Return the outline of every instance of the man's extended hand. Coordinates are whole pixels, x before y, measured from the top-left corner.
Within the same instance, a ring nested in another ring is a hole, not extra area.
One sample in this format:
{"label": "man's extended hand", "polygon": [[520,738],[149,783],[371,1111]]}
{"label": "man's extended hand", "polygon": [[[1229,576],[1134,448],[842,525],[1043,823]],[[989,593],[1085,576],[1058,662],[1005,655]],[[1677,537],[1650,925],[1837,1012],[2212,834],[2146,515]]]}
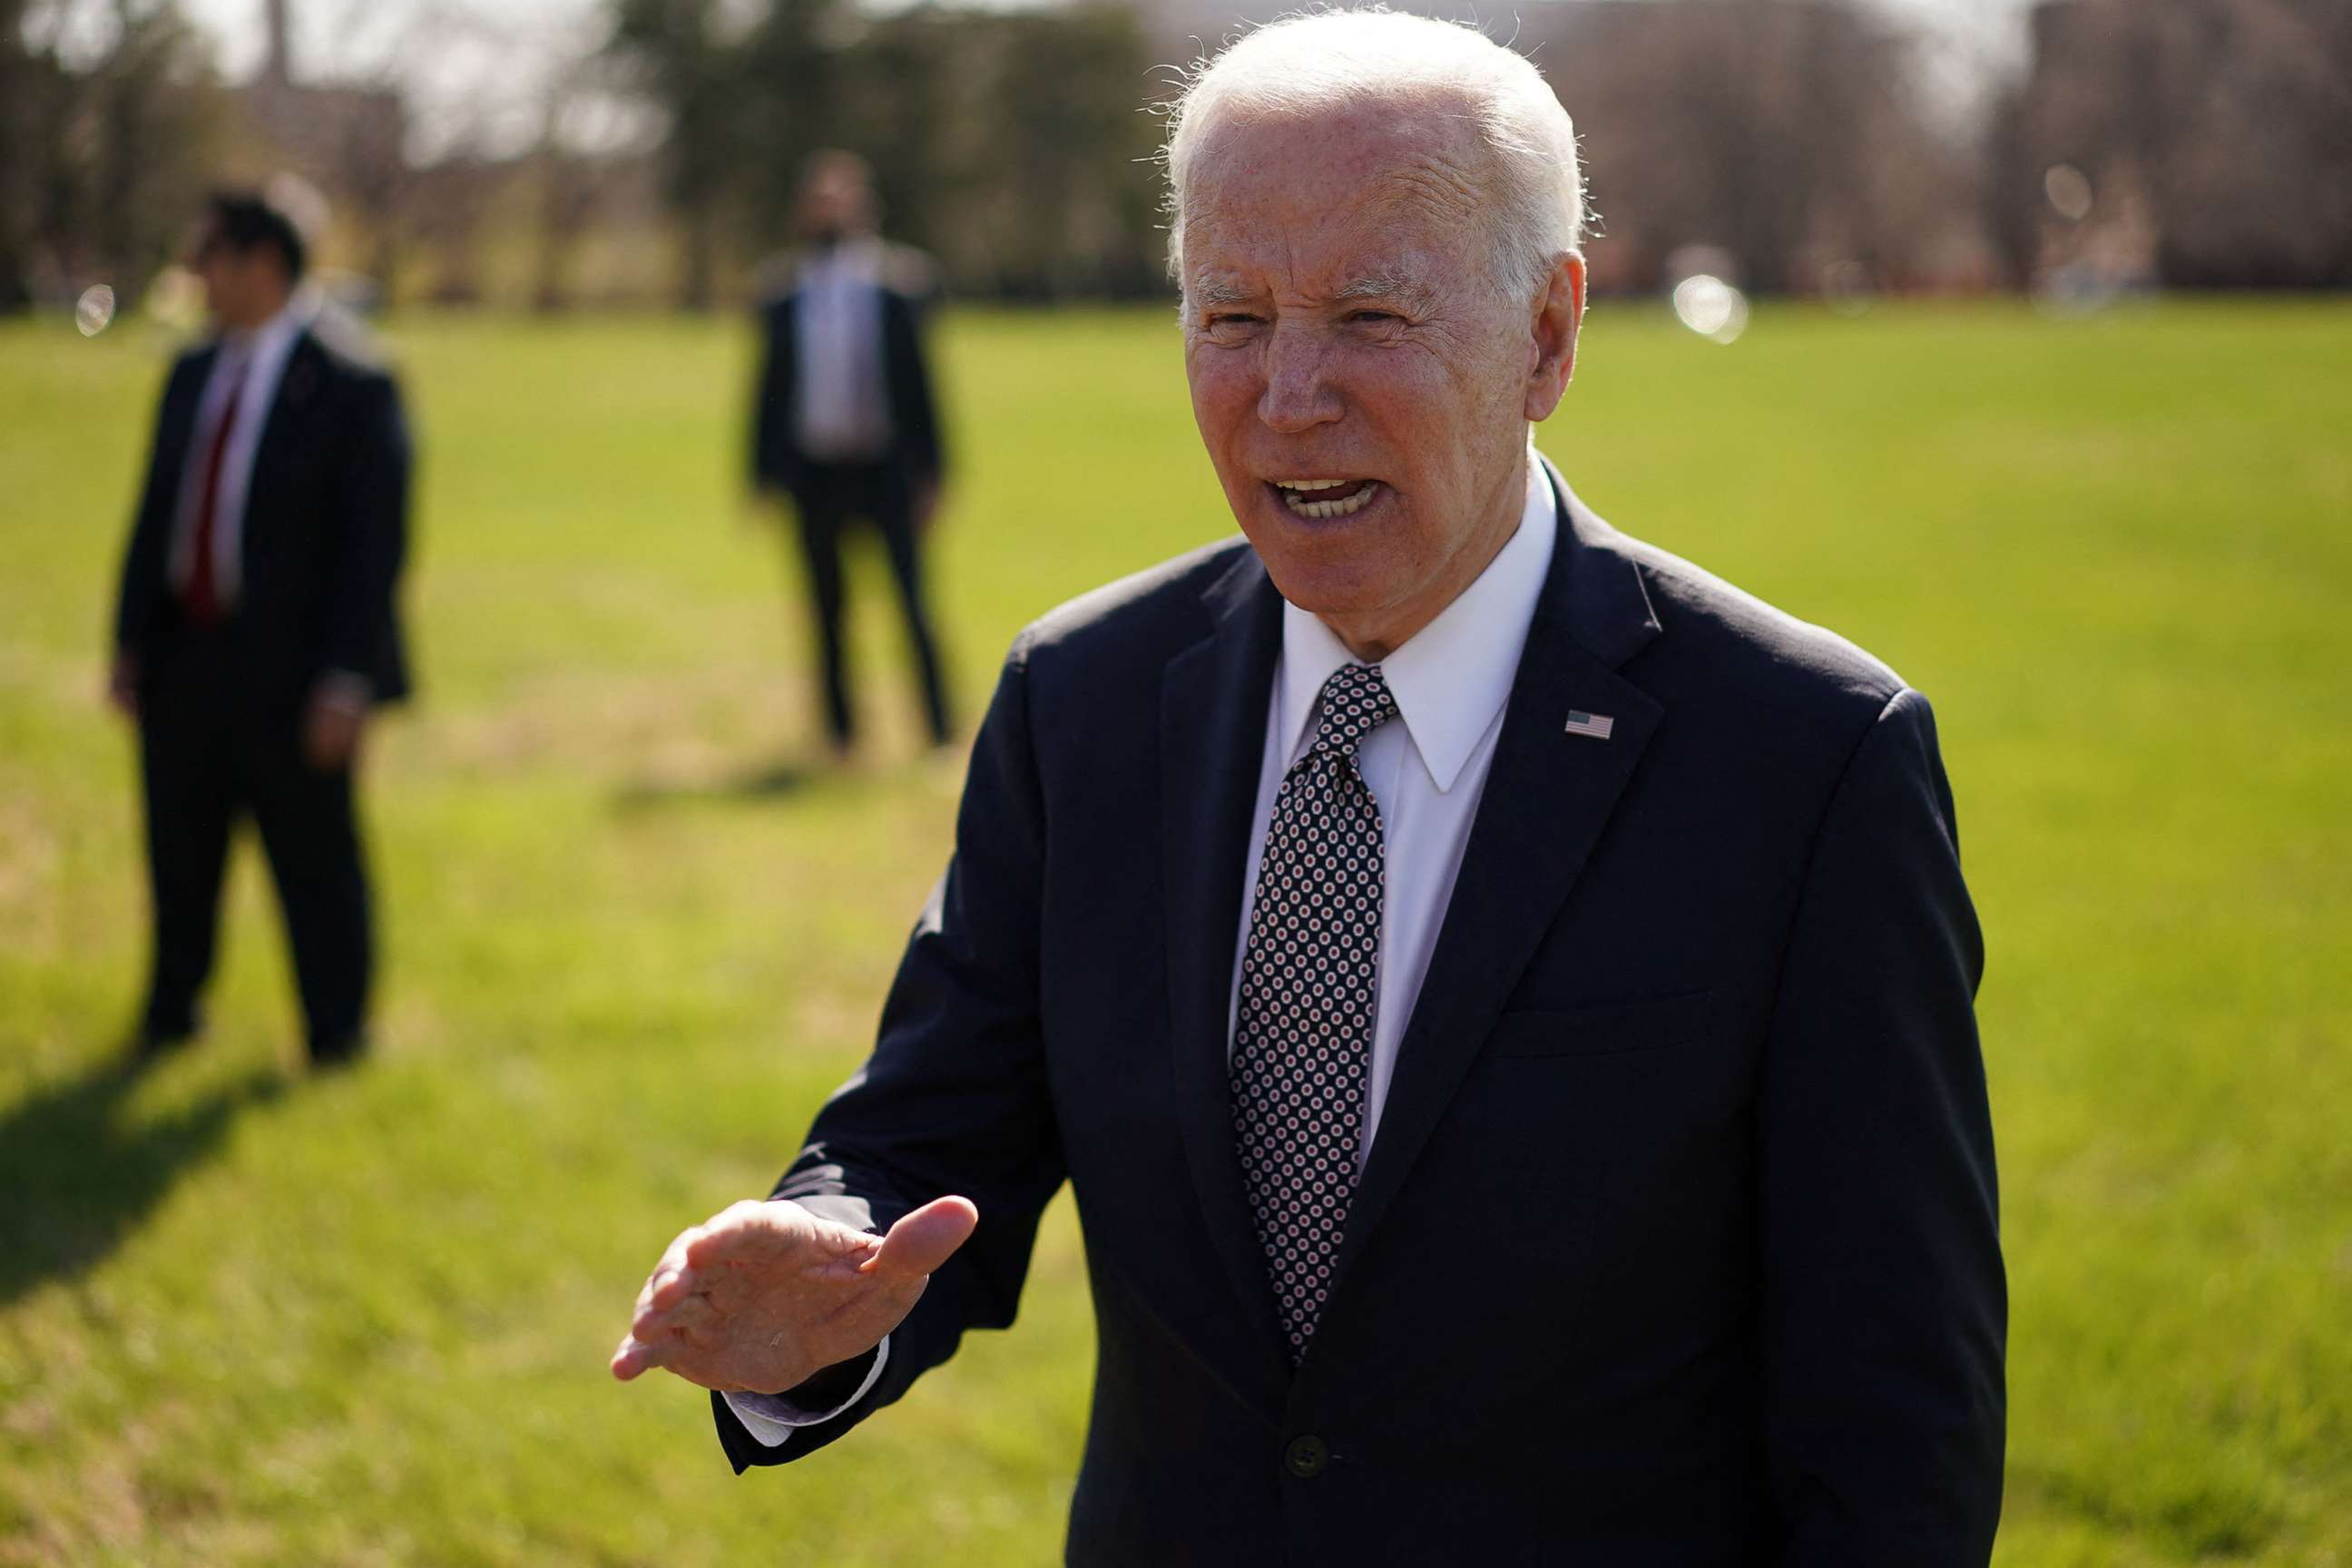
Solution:
{"label": "man's extended hand", "polygon": [[971,1237],[978,1212],[967,1198],[944,1196],[901,1217],[882,1238],[820,1218],[786,1201],[740,1202],[674,1240],[640,1292],[633,1322],[611,1361],[613,1374],[625,1382],[657,1365],[707,1388],[726,1392],[782,1393],[824,1368],[871,1350],[907,1317],[935,1271]]}

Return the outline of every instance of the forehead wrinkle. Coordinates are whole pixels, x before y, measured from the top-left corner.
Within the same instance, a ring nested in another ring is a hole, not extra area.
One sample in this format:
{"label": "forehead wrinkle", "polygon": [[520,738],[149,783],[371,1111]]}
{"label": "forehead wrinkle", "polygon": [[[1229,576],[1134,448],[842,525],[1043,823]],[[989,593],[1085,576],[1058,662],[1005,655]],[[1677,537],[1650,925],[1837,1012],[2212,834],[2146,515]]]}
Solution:
{"label": "forehead wrinkle", "polygon": [[[1220,238],[1243,239],[1245,252],[1270,241],[1278,254],[1259,253],[1237,271],[1227,258],[1209,258],[1194,271],[1186,299],[1194,306],[1234,304],[1263,299],[1266,290],[1258,275],[1270,267],[1277,276],[1298,277],[1304,238],[1328,290],[1318,297],[1333,303],[1381,295],[1430,307],[1442,297],[1428,277],[1428,268],[1452,271],[1455,246],[1486,231],[1476,146],[1430,147],[1426,134],[1412,151],[1385,150],[1362,174],[1360,191],[1339,210],[1316,218],[1307,237],[1277,215],[1290,182],[1244,160],[1238,146],[1215,145],[1216,171],[1197,193],[1187,222],[1197,245],[1213,249]],[[1449,138],[1469,128],[1455,116],[1438,121]],[[1241,190],[1226,189],[1217,178],[1247,170]],[[1345,235],[1338,256],[1327,243]],[[1417,258],[1423,265],[1398,264],[1401,258]]]}
{"label": "forehead wrinkle", "polygon": [[1467,170],[1450,159],[1426,155],[1414,157],[1384,173],[1379,189],[1367,201],[1368,209],[1382,215],[1404,211],[1438,226],[1451,227],[1475,220],[1484,195],[1477,182]]}
{"label": "forehead wrinkle", "polygon": [[[1405,271],[1383,269],[1358,274],[1328,295],[1330,302],[1341,303],[1368,299],[1392,300],[1418,306],[1431,302],[1434,291],[1425,283]],[[1252,302],[1260,297],[1262,289],[1222,273],[1198,273],[1188,296],[1195,305],[1211,307]]]}

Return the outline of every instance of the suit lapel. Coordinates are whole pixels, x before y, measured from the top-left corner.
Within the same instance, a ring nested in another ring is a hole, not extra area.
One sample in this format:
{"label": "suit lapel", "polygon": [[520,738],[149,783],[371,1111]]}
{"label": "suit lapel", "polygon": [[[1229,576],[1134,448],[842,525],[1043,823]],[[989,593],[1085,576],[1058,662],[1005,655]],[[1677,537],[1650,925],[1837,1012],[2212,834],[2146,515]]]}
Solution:
{"label": "suit lapel", "polygon": [[1218,629],[1170,663],[1163,681],[1160,722],[1164,865],[1170,988],[1170,1022],[1180,1123],[1188,1163],[1213,1243],[1219,1252],[1265,1373],[1280,1383],[1289,1373],[1265,1261],[1243,1188],[1232,1117],[1227,1063],[1228,1021],[1244,875],[1263,751],[1272,675],[1280,647],[1280,600],[1255,553],[1244,550],[1204,598]]}
{"label": "suit lapel", "polygon": [[297,450],[310,409],[320,384],[321,352],[308,329],[301,331],[287,354],[254,457],[245,500],[244,538],[249,549],[257,519],[267,516],[267,499],[276,488],[276,479],[292,451]]}
{"label": "suit lapel", "polygon": [[221,348],[215,343],[203,351],[192,363],[184,383],[184,390],[174,411],[172,435],[173,460],[184,461],[185,454],[194,442],[206,393],[220,359]]}
{"label": "suit lapel", "polygon": [[[1505,710],[1502,730],[1448,908],[1407,1030],[1341,1241],[1330,1311],[1339,1310],[1351,1270],[1557,914],[1607,823],[1664,710],[1615,669],[1658,629],[1636,567],[1612,545],[1618,537],[1580,505],[1547,462],[1559,506],[1559,534],[1547,580]],[[1610,716],[1613,726],[1605,741],[1567,730],[1570,712]]]}

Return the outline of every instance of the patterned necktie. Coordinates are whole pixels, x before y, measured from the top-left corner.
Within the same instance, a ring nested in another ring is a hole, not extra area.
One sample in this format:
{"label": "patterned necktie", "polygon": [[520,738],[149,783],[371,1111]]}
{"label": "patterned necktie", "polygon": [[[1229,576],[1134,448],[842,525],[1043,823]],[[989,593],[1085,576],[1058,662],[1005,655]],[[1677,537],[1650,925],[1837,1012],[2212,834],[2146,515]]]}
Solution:
{"label": "patterned necktie", "polygon": [[1378,807],[1358,768],[1357,749],[1366,735],[1400,711],[1378,667],[1350,664],[1335,672],[1322,688],[1318,738],[1280,784],[1266,836],[1242,965],[1231,1072],[1234,1110],[1242,1169],[1294,1363],[1303,1358],[1329,1287],[1331,1266],[1352,1195],[1366,1124],[1368,1068],[1373,1040],[1384,873],[1384,836]]}

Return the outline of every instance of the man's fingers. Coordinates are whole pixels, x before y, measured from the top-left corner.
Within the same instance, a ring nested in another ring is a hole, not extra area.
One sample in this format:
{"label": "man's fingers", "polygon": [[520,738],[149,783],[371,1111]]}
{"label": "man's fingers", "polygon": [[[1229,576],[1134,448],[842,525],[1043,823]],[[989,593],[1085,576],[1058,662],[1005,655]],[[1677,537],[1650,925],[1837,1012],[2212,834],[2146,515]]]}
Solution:
{"label": "man's fingers", "polygon": [[675,1268],[657,1271],[649,1288],[645,1303],[647,1308],[657,1310],[667,1310],[674,1307],[695,1289],[697,1282],[689,1268]]}
{"label": "man's fingers", "polygon": [[976,1207],[969,1199],[952,1195],[938,1199],[902,1216],[887,1232],[878,1251],[862,1266],[862,1270],[904,1279],[924,1277],[937,1270],[971,1235],[979,1219]]}
{"label": "man's fingers", "polygon": [[662,1364],[658,1349],[639,1340],[633,1333],[625,1337],[611,1359],[610,1367],[614,1377],[621,1381],[631,1381],[644,1373]]}
{"label": "man's fingers", "polygon": [[746,1201],[731,1206],[680,1238],[683,1244],[677,1261],[692,1268],[705,1268],[747,1251],[763,1251],[793,1245],[803,1237],[797,1223],[805,1217],[797,1206],[775,1202]]}
{"label": "man's fingers", "polygon": [[667,1248],[642,1287],[634,1310],[634,1315],[643,1315],[652,1305],[656,1290],[668,1279],[686,1268],[685,1254],[688,1244],[700,1232],[698,1227],[682,1233]]}

